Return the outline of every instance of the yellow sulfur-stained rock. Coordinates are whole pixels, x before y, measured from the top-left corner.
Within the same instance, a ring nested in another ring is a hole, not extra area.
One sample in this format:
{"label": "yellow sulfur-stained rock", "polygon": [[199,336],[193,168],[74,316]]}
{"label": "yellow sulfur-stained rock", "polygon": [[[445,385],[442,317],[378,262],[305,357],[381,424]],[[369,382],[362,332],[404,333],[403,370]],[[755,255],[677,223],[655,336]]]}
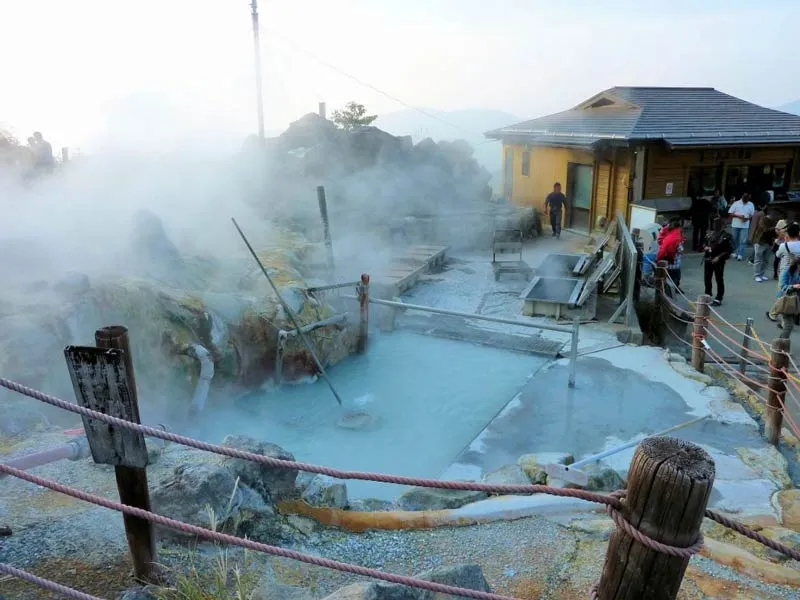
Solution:
{"label": "yellow sulfur-stained rock", "polygon": [[762,477],[775,483],[779,489],[785,489],[791,487],[792,483],[791,479],[788,474],[788,463],[786,459],[777,449],[772,446],[768,446],[758,449],[743,447],[736,448],[737,454],[747,466],[760,473]]}
{"label": "yellow sulfur-stained rock", "polygon": [[733,545],[715,540],[707,537],[701,555],[706,557],[720,564],[734,568],[742,574],[760,581],[766,583],[796,587],[800,588],[800,571],[794,568],[772,563],[758,557],[743,549]]}
{"label": "yellow sulfur-stained rock", "polygon": [[796,532],[800,532],[800,489],[791,489],[778,492],[772,498],[773,504],[778,511],[780,516],[780,521],[783,526]]}

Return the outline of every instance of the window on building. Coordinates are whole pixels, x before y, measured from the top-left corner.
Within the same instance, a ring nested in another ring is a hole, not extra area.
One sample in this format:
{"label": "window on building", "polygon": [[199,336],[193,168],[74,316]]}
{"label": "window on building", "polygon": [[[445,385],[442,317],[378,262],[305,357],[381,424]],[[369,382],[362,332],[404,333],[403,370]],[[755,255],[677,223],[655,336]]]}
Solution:
{"label": "window on building", "polygon": [[521,174],[526,177],[530,176],[530,169],[531,153],[525,150],[522,155]]}

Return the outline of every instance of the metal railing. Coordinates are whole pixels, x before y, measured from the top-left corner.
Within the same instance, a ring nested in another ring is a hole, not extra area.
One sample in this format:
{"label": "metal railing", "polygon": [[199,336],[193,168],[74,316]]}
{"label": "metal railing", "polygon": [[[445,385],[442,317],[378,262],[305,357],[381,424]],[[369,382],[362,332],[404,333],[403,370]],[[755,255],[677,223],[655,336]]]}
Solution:
{"label": "metal railing", "polygon": [[[369,303],[399,310],[410,310],[457,317],[479,321],[552,331],[571,335],[569,387],[574,387],[580,325],[580,317],[575,317],[571,327],[538,323],[509,318],[491,316],[439,308],[380,299],[369,297]],[[357,296],[343,295],[343,299],[358,300]]]}
{"label": "metal railing", "polygon": [[616,262],[620,269],[619,299],[620,304],[609,320],[610,324],[616,322],[624,312],[624,323],[626,327],[632,326],[635,312],[635,303],[634,298],[637,270],[638,255],[635,243],[626,223],[622,211],[617,210],[616,223],[616,236],[618,243]]}

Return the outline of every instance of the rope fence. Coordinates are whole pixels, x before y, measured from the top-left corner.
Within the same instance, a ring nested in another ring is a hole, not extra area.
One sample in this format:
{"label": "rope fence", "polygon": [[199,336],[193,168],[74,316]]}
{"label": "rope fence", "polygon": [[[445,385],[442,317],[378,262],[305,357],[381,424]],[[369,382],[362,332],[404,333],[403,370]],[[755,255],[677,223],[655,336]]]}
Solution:
{"label": "rope fence", "polygon": [[[706,356],[724,373],[758,391],[774,393],[778,398],[783,416],[786,420],[793,434],[800,440],[800,425],[786,405],[794,406],[800,414],[800,370],[791,355],[787,353],[790,369],[777,369],[786,379],[785,390],[777,390],[769,384],[773,377],[771,371],[774,367],[770,358],[771,350],[758,335],[753,326],[750,334],[729,321],[713,306],[709,306],[710,316],[704,318],[704,336],[700,336]],[[670,320],[676,321],[686,326],[693,326],[697,314],[676,303],[672,297],[675,293],[696,311],[697,303],[690,300],[667,273],[661,281],[662,321],[674,339],[691,348],[692,343],[670,325]],[[755,377],[747,374],[744,369],[736,369],[711,345],[709,341],[729,352],[741,362],[755,370],[757,374]],[[745,341],[755,342],[755,349],[744,345]],[[667,319],[663,312],[665,307],[670,312]],[[755,378],[760,376],[766,378],[766,383]],[[737,340],[735,336],[740,337],[742,341]],[[693,339],[696,333],[692,332]]]}
{"label": "rope fence", "polygon": [[[489,484],[476,482],[444,481],[367,472],[349,471],[275,458],[210,443],[131,422],[91,410],[4,378],[0,378],[0,386],[59,408],[113,425],[137,431],[149,436],[229,457],[247,460],[274,467],[322,474],[341,479],[351,479],[443,489],[477,491],[499,494],[547,494],[560,497],[570,497],[605,505],[616,526],[641,543],[657,551],[674,556],[690,557],[702,547],[702,538],[687,548],[678,548],[659,543],[635,528],[623,515],[625,491],[621,490],[607,495],[578,489],[568,489],[535,484],[521,485]],[[119,503],[42,478],[0,463],[0,472],[95,505],[138,517],[171,529],[194,535],[199,538],[237,546],[322,567],[440,593],[482,600],[515,600],[506,596],[440,584],[314,556],[213,531],[172,519],[138,508]],[[705,516],[793,559],[800,560],[800,552],[761,535],[744,525],[708,509]],[[99,600],[95,597],[60,585],[7,565],[0,564],[0,571],[78,600]]]}

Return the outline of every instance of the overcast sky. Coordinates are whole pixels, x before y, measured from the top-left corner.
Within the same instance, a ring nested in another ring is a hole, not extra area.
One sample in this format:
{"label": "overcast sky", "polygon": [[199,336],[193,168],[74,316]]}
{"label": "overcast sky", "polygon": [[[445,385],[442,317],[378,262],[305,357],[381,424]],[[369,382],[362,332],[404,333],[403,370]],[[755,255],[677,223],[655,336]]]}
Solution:
{"label": "overcast sky", "polygon": [[[796,60],[800,18],[800,1],[680,0],[549,0],[260,0],[266,129],[278,131],[325,100],[332,109],[353,98],[379,114],[404,109],[403,105],[344,75],[342,71],[412,106],[445,110],[483,108],[504,110],[525,118],[562,110],[612,85],[711,86],[760,104],[775,106],[800,98],[800,61]],[[252,44],[249,0],[0,0],[0,123],[24,138],[37,128],[57,146],[91,147],[110,137],[147,144],[200,131],[238,140],[255,129]]]}

